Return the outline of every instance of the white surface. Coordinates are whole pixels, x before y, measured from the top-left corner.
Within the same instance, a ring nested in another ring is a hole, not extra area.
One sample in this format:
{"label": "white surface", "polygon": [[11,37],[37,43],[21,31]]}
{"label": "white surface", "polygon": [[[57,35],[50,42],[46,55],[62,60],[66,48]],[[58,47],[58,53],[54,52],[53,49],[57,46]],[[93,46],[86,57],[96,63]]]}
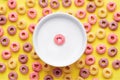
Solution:
{"label": "white surface", "polygon": [[[33,44],[36,52],[41,59],[48,64],[52,65],[53,66],[58,66],[60,67],[69,65],[73,63],[79,59],[83,53],[86,47],[87,40],[86,35],[86,33],[84,29],[82,24],[74,17],[68,14],[64,13],[55,13],[48,15],[42,19],[40,21],[37,25],[34,32],[33,37]],[[65,43],[61,46],[56,45],[54,42],[54,36],[58,34],[63,34],[65,37]]]}

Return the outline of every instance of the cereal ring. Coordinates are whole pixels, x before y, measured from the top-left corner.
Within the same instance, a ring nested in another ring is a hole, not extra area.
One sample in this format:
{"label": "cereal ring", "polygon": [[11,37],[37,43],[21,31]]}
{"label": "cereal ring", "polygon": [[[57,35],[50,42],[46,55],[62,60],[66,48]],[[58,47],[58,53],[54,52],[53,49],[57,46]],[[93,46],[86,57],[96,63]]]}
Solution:
{"label": "cereal ring", "polygon": [[74,0],[74,2],[75,6],[79,7],[84,5],[85,1],[83,0]]}
{"label": "cereal ring", "polygon": [[9,59],[8,63],[8,67],[11,69],[15,69],[17,66],[17,61],[15,59],[11,58],[12,59]]}
{"label": "cereal ring", "polygon": [[2,15],[6,14],[7,11],[6,6],[2,5],[0,5],[0,15]]}
{"label": "cereal ring", "polygon": [[100,39],[104,39],[106,35],[106,33],[104,29],[98,29],[96,33],[97,38]]}
{"label": "cereal ring", "polygon": [[98,11],[98,16],[101,18],[105,18],[107,15],[107,10],[104,8],[100,8]]}
{"label": "cereal ring", "polygon": [[27,31],[25,30],[21,30],[19,34],[20,39],[24,40],[28,39],[29,36]]}
{"label": "cereal ring", "polygon": [[28,66],[27,66],[23,64],[23,66],[22,64],[19,68],[19,71],[23,74],[27,74],[29,70]]}
{"label": "cereal ring", "polygon": [[104,5],[104,1],[102,0],[94,0],[96,6],[98,7],[102,7]]}
{"label": "cereal ring", "polygon": [[109,63],[107,58],[101,58],[99,61],[99,66],[103,68],[107,67]]}
{"label": "cereal ring", "polygon": [[17,4],[16,0],[8,0],[8,7],[11,9],[15,9],[17,5]]}
{"label": "cereal ring", "polygon": [[36,72],[31,72],[29,76],[30,80],[39,80],[39,74]]}
{"label": "cereal ring", "polygon": [[102,28],[106,28],[108,25],[108,21],[105,19],[100,19],[99,24],[100,27]]}
{"label": "cereal ring", "polygon": [[70,7],[72,3],[71,0],[62,0],[62,5],[65,7]]}
{"label": "cereal ring", "polygon": [[62,74],[62,70],[61,69],[56,67],[57,68],[52,69],[54,70],[52,71],[54,76],[56,77],[60,77]]}
{"label": "cereal ring", "polygon": [[0,62],[0,73],[1,73],[5,72],[6,68],[6,65],[5,64]]}
{"label": "cereal ring", "polygon": [[0,41],[2,46],[8,46],[10,42],[9,38],[5,36],[1,37]]}
{"label": "cereal ring", "polygon": [[79,76],[74,80],[83,80],[85,79]]}
{"label": "cereal ring", "polygon": [[85,65],[85,60],[83,59],[79,59],[76,63],[77,68],[79,68],[79,69],[84,67]]}
{"label": "cereal ring", "polygon": [[91,65],[89,71],[90,69],[90,74],[93,75],[97,75],[99,71],[98,69],[100,69],[95,65]]}
{"label": "cereal ring", "polygon": [[96,23],[97,22],[97,18],[96,15],[92,14],[91,13],[88,17],[88,22],[92,25]]}
{"label": "cereal ring", "polygon": [[120,12],[115,12],[113,16],[113,19],[118,22],[120,22]]}
{"label": "cereal ring", "polygon": [[118,38],[116,34],[112,33],[110,33],[107,38],[107,41],[111,44],[115,44],[118,40]]}
{"label": "cereal ring", "polygon": [[31,56],[33,59],[39,59],[39,57],[35,51],[33,50],[32,49]]}
{"label": "cereal ring", "polygon": [[11,52],[9,50],[5,50],[3,51],[2,52],[2,58],[6,60],[9,60],[7,59],[11,58]]}
{"label": "cereal ring", "polygon": [[113,31],[117,30],[118,26],[118,23],[115,21],[113,21],[109,23],[109,29]]}
{"label": "cereal ring", "polygon": [[103,71],[103,76],[106,78],[110,78],[112,75],[112,70],[109,68],[104,68]]}
{"label": "cereal ring", "polygon": [[27,7],[31,8],[35,6],[35,1],[33,0],[26,0],[26,3]]}
{"label": "cereal ring", "polygon": [[69,74],[65,74],[63,78],[63,80],[73,80],[71,75]]}
{"label": "cereal ring", "polygon": [[35,28],[36,24],[30,24],[28,28],[31,33],[33,33]]}
{"label": "cereal ring", "polygon": [[18,14],[21,14],[22,15],[26,13],[26,11],[25,6],[21,5],[18,5],[17,10]]}
{"label": "cereal ring", "polygon": [[39,0],[39,5],[43,8],[44,8],[48,6],[48,0]]}
{"label": "cereal ring", "polygon": [[87,13],[83,10],[78,10],[76,14],[76,17],[80,19],[81,19],[85,18],[86,14]]}
{"label": "cereal ring", "polygon": [[11,25],[9,26],[8,26],[7,30],[8,34],[13,35],[15,35],[17,31],[16,27],[12,25]]}
{"label": "cereal ring", "polygon": [[0,15],[0,25],[2,25],[6,24],[7,20],[7,19],[4,15]]}
{"label": "cereal ring", "polygon": [[24,54],[20,54],[18,58],[19,62],[23,64],[27,63],[28,61],[28,56]]}
{"label": "cereal ring", "polygon": [[110,57],[114,57],[117,53],[118,51],[116,47],[112,46],[108,49],[108,54]]}
{"label": "cereal ring", "polygon": [[117,6],[115,2],[111,2],[107,3],[107,10],[111,12],[115,11],[115,10]]}
{"label": "cereal ring", "polygon": [[94,41],[95,41],[96,36],[95,35],[93,32],[89,32],[87,35],[87,40],[90,44],[91,43]]}
{"label": "cereal ring", "polygon": [[87,23],[85,23],[83,24],[85,29],[87,33],[90,32],[92,27],[91,24]]}
{"label": "cereal ring", "polygon": [[80,68],[80,72],[79,74],[82,78],[86,79],[84,78],[88,78],[90,73],[88,69],[84,68],[82,68],[81,70]]}
{"label": "cereal ring", "polygon": [[60,34],[56,34],[58,35],[55,35],[54,39],[54,43],[59,46],[59,45],[63,45],[65,43],[65,39],[64,35]]}
{"label": "cereal ring", "polygon": [[3,28],[0,26],[0,37],[3,36],[4,32]]}
{"label": "cereal ring", "polygon": [[9,80],[17,80],[18,76],[17,72],[12,71],[12,73],[11,71],[8,75]]}
{"label": "cereal ring", "polygon": [[60,4],[58,0],[51,0],[50,3],[50,7],[54,9],[55,9],[59,8]]}
{"label": "cereal ring", "polygon": [[53,77],[50,75],[46,75],[45,77],[44,75],[44,80],[53,80]]}
{"label": "cereal ring", "polygon": [[28,42],[27,42],[23,44],[23,50],[26,52],[31,52],[32,50],[32,45]]}
{"label": "cereal ring", "polygon": [[47,72],[49,72],[51,70],[51,66],[45,63],[43,63],[42,66],[43,70]]}
{"label": "cereal ring", "polygon": [[97,53],[100,54],[104,54],[106,51],[106,46],[103,44],[99,44],[96,48]]}
{"label": "cereal ring", "polygon": [[10,50],[14,52],[18,52],[20,48],[20,46],[18,42],[12,42],[10,45]]}
{"label": "cereal ring", "polygon": [[119,69],[120,67],[120,60],[117,60],[117,59],[112,62],[112,67],[115,69]]}
{"label": "cereal ring", "polygon": [[87,55],[85,59],[85,63],[88,65],[93,65],[95,62],[95,57],[92,55]]}
{"label": "cereal ring", "polygon": [[17,22],[17,27],[21,30],[25,29],[26,27],[26,21],[22,20],[21,20]]}
{"label": "cereal ring", "polygon": [[42,66],[41,63],[37,62],[34,62],[32,65],[32,67],[33,71],[38,72],[40,72],[42,70]]}
{"label": "cereal ring", "polygon": [[89,2],[87,5],[86,10],[90,13],[91,13],[95,12],[96,8],[96,6],[93,2]]}
{"label": "cereal ring", "polygon": [[32,8],[28,10],[27,14],[29,18],[34,19],[37,15],[37,11],[33,8]]}
{"label": "cereal ring", "polygon": [[85,54],[88,55],[92,53],[93,52],[93,48],[91,44],[87,44],[85,51]]}
{"label": "cereal ring", "polygon": [[64,67],[63,68],[63,72],[66,73],[71,73],[71,67],[70,66],[66,66]]}
{"label": "cereal ring", "polygon": [[14,22],[16,22],[18,19],[18,14],[16,12],[12,12],[10,13],[9,13],[8,17],[9,21]]}
{"label": "cereal ring", "polygon": [[49,8],[44,8],[42,11],[43,16],[45,16],[52,13],[52,10]]}

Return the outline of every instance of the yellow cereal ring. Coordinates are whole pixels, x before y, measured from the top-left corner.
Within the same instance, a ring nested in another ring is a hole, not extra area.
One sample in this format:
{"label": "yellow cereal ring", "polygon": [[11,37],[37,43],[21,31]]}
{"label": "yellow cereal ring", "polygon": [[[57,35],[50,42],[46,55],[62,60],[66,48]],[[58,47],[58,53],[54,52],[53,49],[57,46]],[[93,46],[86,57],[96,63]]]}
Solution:
{"label": "yellow cereal ring", "polygon": [[17,13],[21,15],[25,14],[26,13],[26,9],[25,6],[21,5],[20,4],[17,8]]}
{"label": "yellow cereal ring", "polygon": [[51,70],[51,66],[45,63],[43,63],[42,67],[44,71],[49,72]]}
{"label": "yellow cereal ring", "polygon": [[6,14],[7,11],[5,6],[4,5],[0,5],[0,15],[2,15]]}
{"label": "yellow cereal ring", "polygon": [[96,37],[94,33],[93,32],[89,32],[87,35],[87,40],[90,44],[91,43],[94,41]]}
{"label": "yellow cereal ring", "polygon": [[83,80],[85,79],[79,76],[74,80]]}
{"label": "yellow cereal ring", "polygon": [[103,71],[103,76],[106,78],[110,78],[112,75],[112,70],[109,68],[104,68]]}
{"label": "yellow cereal ring", "polygon": [[94,0],[96,6],[98,7],[102,7],[104,4],[104,0]]}
{"label": "yellow cereal ring", "polygon": [[63,72],[66,73],[70,73],[71,71],[71,67],[69,66],[65,66],[67,67],[63,67]]}
{"label": "yellow cereal ring", "polygon": [[31,55],[32,58],[35,59],[39,59],[39,57],[34,50],[32,50]]}
{"label": "yellow cereal ring", "polygon": [[63,78],[63,80],[73,80],[71,74],[65,74]]}
{"label": "yellow cereal ring", "polygon": [[107,10],[104,8],[102,8],[98,10],[98,16],[101,18],[105,18],[107,15]]}
{"label": "yellow cereal ring", "polygon": [[26,28],[26,24],[25,20],[21,20],[17,22],[17,27],[21,30],[25,29]]}
{"label": "yellow cereal ring", "polygon": [[26,0],[26,5],[30,8],[31,8],[35,6],[35,0]]}
{"label": "yellow cereal ring", "polygon": [[85,65],[85,60],[83,59],[79,59],[76,63],[77,68],[79,68],[79,69],[84,67]]}
{"label": "yellow cereal ring", "polygon": [[15,59],[11,58],[8,62],[8,67],[11,69],[15,69],[17,67],[17,63]]}
{"label": "yellow cereal ring", "polygon": [[97,66],[95,65],[91,65],[89,71],[90,69],[90,74],[93,75],[97,75],[99,70]]}
{"label": "yellow cereal ring", "polygon": [[105,30],[103,29],[98,29],[96,33],[96,35],[98,39],[102,39],[105,38],[106,34]]}

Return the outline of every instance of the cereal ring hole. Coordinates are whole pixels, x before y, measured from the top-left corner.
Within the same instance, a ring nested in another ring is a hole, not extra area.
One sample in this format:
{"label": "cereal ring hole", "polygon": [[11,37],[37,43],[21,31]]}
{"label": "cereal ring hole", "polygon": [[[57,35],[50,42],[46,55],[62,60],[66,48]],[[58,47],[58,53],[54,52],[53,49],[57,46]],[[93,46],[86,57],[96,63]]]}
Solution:
{"label": "cereal ring hole", "polygon": [[30,14],[33,15],[34,15],[34,11],[30,11]]}
{"label": "cereal ring hole", "polygon": [[56,71],[56,74],[59,75],[61,73],[58,71]]}
{"label": "cereal ring hole", "polygon": [[104,60],[102,60],[102,64],[105,64],[107,62]]}
{"label": "cereal ring hole", "polygon": [[91,20],[94,20],[95,19],[92,15],[91,18]]}
{"label": "cereal ring hole", "polygon": [[13,64],[15,62],[11,61],[10,64]]}
{"label": "cereal ring hole", "polygon": [[36,79],[36,75],[32,75],[33,80],[35,77]]}
{"label": "cereal ring hole", "polygon": [[106,71],[106,74],[110,74],[110,71]]}
{"label": "cereal ring hole", "polygon": [[13,1],[9,4],[13,5],[14,3],[14,1]]}
{"label": "cereal ring hole", "polygon": [[26,58],[24,56],[20,58],[22,59],[22,60]]}
{"label": "cereal ring hole", "polygon": [[45,0],[42,0],[42,3],[45,3]]}
{"label": "cereal ring hole", "polygon": [[65,69],[69,70],[71,68],[68,66],[66,66]]}
{"label": "cereal ring hole", "polygon": [[8,55],[10,53],[6,52],[5,51],[5,55]]}
{"label": "cereal ring hole", "polygon": [[43,66],[47,68],[48,66],[48,64],[46,64]]}
{"label": "cereal ring hole", "polygon": [[93,61],[93,58],[89,58],[88,61]]}
{"label": "cereal ring hole", "polygon": [[83,12],[80,11],[79,14],[81,17],[83,14]]}
{"label": "cereal ring hole", "polygon": [[25,71],[26,70],[23,66],[22,69],[22,71]]}
{"label": "cereal ring hole", "polygon": [[80,61],[79,64],[82,64],[84,62]]}
{"label": "cereal ring hole", "polygon": [[91,49],[88,45],[87,48],[88,50],[92,50]]}
{"label": "cereal ring hole", "polygon": [[3,7],[0,7],[0,10],[3,10]]}
{"label": "cereal ring hole", "polygon": [[0,70],[3,66],[4,65],[0,65]]}
{"label": "cereal ring hole", "polygon": [[12,13],[11,18],[15,18],[15,15],[13,14]]}
{"label": "cereal ring hole", "polygon": [[1,41],[5,42],[8,40],[4,39]]}
{"label": "cereal ring hole", "polygon": [[111,36],[111,39],[114,40],[116,38],[113,36]]}
{"label": "cereal ring hole", "polygon": [[103,50],[105,48],[101,47],[100,46],[100,50]]}
{"label": "cereal ring hole", "polygon": [[0,18],[0,21],[4,21],[4,18]]}
{"label": "cereal ring hole", "polygon": [[96,71],[96,68],[93,67],[92,70],[95,71]]}
{"label": "cereal ring hole", "polygon": [[111,52],[114,53],[115,51],[116,50],[112,49]]}
{"label": "cereal ring hole", "polygon": [[94,7],[92,5],[88,5],[90,6],[88,7],[92,9]]}
{"label": "cereal ring hole", "polygon": [[117,17],[120,17],[120,14],[118,13],[117,12]]}
{"label": "cereal ring hole", "polygon": [[87,74],[87,72],[85,71],[82,72],[85,74]]}
{"label": "cereal ring hole", "polygon": [[113,7],[115,5],[112,3],[111,2],[110,7]]}

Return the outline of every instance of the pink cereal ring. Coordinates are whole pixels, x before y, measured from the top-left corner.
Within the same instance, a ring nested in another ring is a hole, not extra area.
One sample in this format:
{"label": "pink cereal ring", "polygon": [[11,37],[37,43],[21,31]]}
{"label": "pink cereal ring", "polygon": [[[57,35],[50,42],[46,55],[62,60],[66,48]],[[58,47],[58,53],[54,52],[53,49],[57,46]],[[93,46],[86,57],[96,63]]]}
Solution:
{"label": "pink cereal ring", "polygon": [[97,53],[102,54],[104,54],[106,51],[106,46],[103,44],[99,44],[96,48]]}
{"label": "pink cereal ring", "polygon": [[86,56],[85,63],[88,65],[93,65],[95,62],[95,57],[91,55],[87,55],[89,56]]}
{"label": "pink cereal ring", "polygon": [[38,72],[42,70],[42,65],[38,62],[34,62],[32,65],[32,69],[36,72]]}
{"label": "pink cereal ring", "polygon": [[8,0],[8,6],[11,10],[12,9],[16,8],[17,4],[16,0]]}
{"label": "pink cereal ring", "polygon": [[60,4],[58,0],[51,0],[50,3],[51,8],[55,9],[59,8]]}
{"label": "pink cereal ring", "polygon": [[16,12],[12,12],[8,15],[8,19],[12,22],[16,22],[18,19],[18,14]]}
{"label": "pink cereal ring", "polygon": [[92,14],[88,16],[88,22],[92,25],[96,23],[97,22],[97,18],[96,15]]}
{"label": "pink cereal ring", "polygon": [[93,48],[91,44],[87,44],[85,51],[85,54],[88,55],[92,53],[93,52]]}
{"label": "pink cereal ring", "polygon": [[11,56],[11,52],[9,50],[6,50],[2,51],[2,58],[6,60],[10,58]]}
{"label": "pink cereal ring", "polygon": [[35,28],[36,24],[30,24],[28,28],[28,29],[32,34]]}
{"label": "pink cereal ring", "polygon": [[34,8],[30,8],[32,9],[29,9],[27,13],[28,17],[33,19],[34,18],[37,16],[37,12]]}
{"label": "pink cereal ring", "polygon": [[107,7],[108,11],[112,12],[115,11],[116,7],[116,3],[114,2],[109,2],[107,5]]}
{"label": "pink cereal ring", "polygon": [[110,44],[115,44],[118,40],[118,38],[116,34],[112,33],[108,35],[107,39]]}
{"label": "pink cereal ring", "polygon": [[87,33],[90,32],[92,27],[91,28],[91,24],[87,23],[85,23],[83,24],[85,29]]}
{"label": "pink cereal ring", "polygon": [[120,12],[115,12],[114,15],[114,17],[113,17],[115,21],[120,22]]}
{"label": "pink cereal ring", "polygon": [[29,77],[30,79],[31,80],[39,80],[39,76],[37,72],[31,72]]}
{"label": "pink cereal ring", "polygon": [[74,4],[78,7],[83,6],[85,2],[84,0],[74,0]]}
{"label": "pink cereal ring", "polygon": [[25,40],[29,37],[28,32],[26,30],[22,30],[19,34],[20,39]]}
{"label": "pink cereal ring", "polygon": [[65,42],[65,37],[61,34],[57,34],[54,38],[54,40],[55,44],[59,45],[63,45]]}
{"label": "pink cereal ring", "polygon": [[3,36],[4,32],[3,28],[0,26],[0,37]]}
{"label": "pink cereal ring", "polygon": [[44,8],[42,11],[43,16],[45,16],[52,13],[52,10],[49,8]]}
{"label": "pink cereal ring", "polygon": [[86,14],[87,13],[83,10],[78,10],[76,14],[77,18],[81,19],[85,18]]}
{"label": "pink cereal ring", "polygon": [[20,46],[18,42],[12,42],[10,46],[11,51],[16,52],[18,52],[20,48]]}

